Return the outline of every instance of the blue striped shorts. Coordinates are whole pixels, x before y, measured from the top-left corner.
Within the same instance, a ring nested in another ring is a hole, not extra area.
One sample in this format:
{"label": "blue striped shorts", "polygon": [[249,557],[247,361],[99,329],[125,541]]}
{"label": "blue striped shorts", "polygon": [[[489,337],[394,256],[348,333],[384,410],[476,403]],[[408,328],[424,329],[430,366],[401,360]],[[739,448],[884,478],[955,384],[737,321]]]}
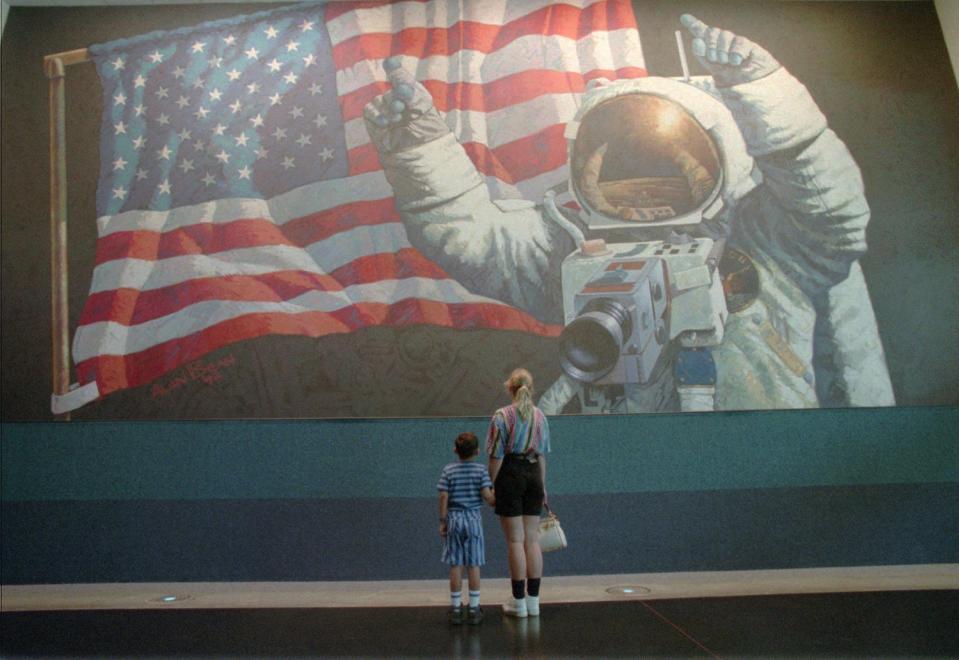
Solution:
{"label": "blue striped shorts", "polygon": [[485,564],[485,557],[484,536],[482,524],[481,508],[467,510],[457,509],[449,509],[447,517],[447,534],[445,538],[442,556],[442,561],[451,566],[480,566]]}

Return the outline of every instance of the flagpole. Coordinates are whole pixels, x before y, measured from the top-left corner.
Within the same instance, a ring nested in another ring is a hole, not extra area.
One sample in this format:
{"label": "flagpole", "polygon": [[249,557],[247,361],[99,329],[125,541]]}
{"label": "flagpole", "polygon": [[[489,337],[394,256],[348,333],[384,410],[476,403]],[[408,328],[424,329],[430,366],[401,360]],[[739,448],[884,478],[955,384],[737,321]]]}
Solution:
{"label": "flagpole", "polygon": [[[65,66],[90,60],[87,48],[47,56],[44,61],[44,69],[49,82],[50,225],[51,247],[51,291],[52,385],[54,394],[65,395],[70,389],[69,303],[67,235],[67,203],[65,99]],[[53,416],[56,420],[69,421],[70,412]]]}

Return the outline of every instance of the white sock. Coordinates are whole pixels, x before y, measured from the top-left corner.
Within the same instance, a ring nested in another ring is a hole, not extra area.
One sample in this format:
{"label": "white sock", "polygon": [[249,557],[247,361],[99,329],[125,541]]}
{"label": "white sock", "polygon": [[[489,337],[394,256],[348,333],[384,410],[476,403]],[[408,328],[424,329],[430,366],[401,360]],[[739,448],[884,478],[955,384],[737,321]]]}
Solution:
{"label": "white sock", "polygon": [[451,605],[454,609],[461,607],[461,599],[462,591],[456,592],[451,592],[450,596],[451,600]]}
{"label": "white sock", "polygon": [[469,590],[469,608],[475,608],[479,607],[480,599],[480,590],[475,591]]}

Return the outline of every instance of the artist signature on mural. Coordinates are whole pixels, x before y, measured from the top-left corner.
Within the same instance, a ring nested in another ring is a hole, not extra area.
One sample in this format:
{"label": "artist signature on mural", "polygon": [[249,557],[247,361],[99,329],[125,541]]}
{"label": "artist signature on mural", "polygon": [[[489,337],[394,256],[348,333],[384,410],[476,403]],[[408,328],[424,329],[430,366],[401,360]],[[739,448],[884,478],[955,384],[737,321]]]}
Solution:
{"label": "artist signature on mural", "polygon": [[182,387],[190,383],[201,382],[208,386],[212,385],[224,379],[222,371],[238,364],[235,356],[231,354],[217,360],[211,361],[198,360],[186,365],[173,377],[163,383],[155,383],[151,389],[151,397],[155,400],[165,397]]}

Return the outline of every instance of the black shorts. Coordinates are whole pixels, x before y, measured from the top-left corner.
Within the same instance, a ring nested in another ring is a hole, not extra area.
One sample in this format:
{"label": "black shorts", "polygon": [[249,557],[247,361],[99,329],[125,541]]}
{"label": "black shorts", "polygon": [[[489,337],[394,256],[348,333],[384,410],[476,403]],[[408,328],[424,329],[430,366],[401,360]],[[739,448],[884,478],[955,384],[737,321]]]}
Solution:
{"label": "black shorts", "polygon": [[499,516],[509,517],[522,516],[536,516],[541,515],[544,499],[544,488],[538,463],[533,463],[507,455],[498,473],[494,484],[495,496],[495,513]]}

